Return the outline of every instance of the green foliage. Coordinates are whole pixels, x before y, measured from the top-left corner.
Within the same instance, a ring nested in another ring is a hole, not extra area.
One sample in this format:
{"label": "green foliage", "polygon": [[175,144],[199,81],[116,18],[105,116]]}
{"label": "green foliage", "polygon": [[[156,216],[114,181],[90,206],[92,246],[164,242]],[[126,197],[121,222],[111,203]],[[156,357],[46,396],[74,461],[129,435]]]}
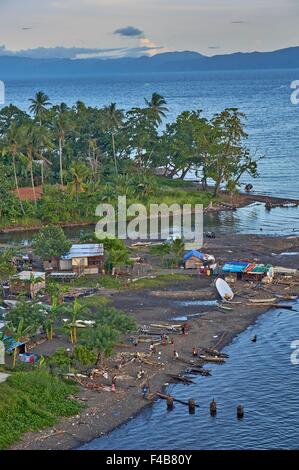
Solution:
{"label": "green foliage", "polygon": [[58,348],[54,354],[50,356],[47,360],[47,364],[51,369],[52,371],[55,370],[55,372],[64,373],[68,373],[69,369],[73,363],[73,358],[71,353],[65,349],[63,348]]}
{"label": "green foliage", "polygon": [[101,362],[112,354],[114,347],[119,337],[120,333],[119,331],[115,329],[110,325],[105,323],[103,324],[99,323],[94,327],[83,332],[82,343],[89,348],[92,348],[97,354],[97,362]]}
{"label": "green foliage", "polygon": [[66,237],[63,230],[59,227],[53,226],[44,226],[38,233],[34,241],[35,253],[43,259],[57,258],[68,252],[71,247],[71,244]]}
{"label": "green foliage", "polygon": [[16,273],[16,269],[12,261],[12,260],[14,253],[12,250],[6,250],[2,252],[0,252],[0,281],[3,281],[8,279],[8,278]]}
{"label": "green foliage", "polygon": [[44,324],[46,318],[46,314],[44,309],[37,302],[33,301],[21,301],[16,304],[16,306],[9,311],[6,316],[6,319],[8,323],[8,330],[12,327],[16,329],[21,321],[23,322],[23,326],[25,329],[30,326],[32,334],[36,333],[39,328]]}
{"label": "green foliage", "polygon": [[82,409],[82,405],[70,400],[65,399],[68,395],[76,393],[77,388],[76,386],[51,375],[45,369],[40,371],[24,372],[16,372],[11,375],[6,382],[0,384],[0,449],[6,449],[16,441],[20,439],[23,434],[30,431],[36,432],[46,427],[55,425],[60,416],[71,416],[77,414]]}
{"label": "green foliage", "polygon": [[81,365],[86,366],[90,366],[94,364],[95,364],[97,357],[94,351],[89,347],[82,345],[75,347],[74,356],[76,360],[78,360]]}

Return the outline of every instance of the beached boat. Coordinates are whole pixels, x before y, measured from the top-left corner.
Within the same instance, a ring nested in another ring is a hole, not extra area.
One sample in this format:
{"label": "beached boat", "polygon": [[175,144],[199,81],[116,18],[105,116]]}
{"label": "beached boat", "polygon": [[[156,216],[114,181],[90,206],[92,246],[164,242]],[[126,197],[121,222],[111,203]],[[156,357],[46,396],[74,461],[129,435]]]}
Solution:
{"label": "beached boat", "polygon": [[276,302],[277,300],[277,298],[275,297],[271,298],[257,299],[249,299],[250,304],[251,303],[258,304],[265,304],[263,303],[267,304],[269,303],[271,304]]}
{"label": "beached boat", "polygon": [[225,280],[218,278],[216,281],[216,288],[219,294],[224,301],[228,301],[233,300],[234,296],[234,294],[232,290]]}

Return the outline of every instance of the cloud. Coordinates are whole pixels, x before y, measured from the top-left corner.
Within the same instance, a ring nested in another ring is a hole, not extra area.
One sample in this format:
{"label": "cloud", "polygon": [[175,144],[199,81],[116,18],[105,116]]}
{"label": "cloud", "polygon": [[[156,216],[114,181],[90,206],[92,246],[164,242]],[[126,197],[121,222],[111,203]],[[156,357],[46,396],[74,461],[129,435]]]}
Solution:
{"label": "cloud", "polygon": [[126,27],[120,28],[114,31],[115,36],[116,35],[119,35],[123,37],[126,37],[141,38],[144,34],[145,33],[138,28],[132,26],[128,26]]}
{"label": "cloud", "polygon": [[248,21],[240,20],[236,20],[238,21],[233,21],[230,23],[235,24],[248,24]]}
{"label": "cloud", "polygon": [[213,50],[218,49],[222,48],[220,47],[222,46],[208,46],[208,48]]}
{"label": "cloud", "polygon": [[121,48],[95,48],[65,47],[41,47],[30,49],[25,49],[17,51],[12,51],[8,49],[3,45],[0,45],[0,56],[4,56],[26,57],[38,59],[75,59],[81,56],[86,56],[96,54],[103,57],[107,55],[112,55],[119,52]]}

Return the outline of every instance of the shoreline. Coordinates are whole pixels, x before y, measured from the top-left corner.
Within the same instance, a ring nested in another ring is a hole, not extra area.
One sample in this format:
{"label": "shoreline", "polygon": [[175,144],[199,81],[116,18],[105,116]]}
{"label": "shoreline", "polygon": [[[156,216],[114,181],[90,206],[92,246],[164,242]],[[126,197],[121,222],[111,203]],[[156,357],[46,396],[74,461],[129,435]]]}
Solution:
{"label": "shoreline", "polygon": [[[230,201],[230,197],[228,193],[224,191],[220,193],[224,198],[222,201],[216,202],[214,207],[211,208],[207,207],[204,209],[204,213],[212,213],[235,210],[249,205],[255,202],[260,202],[265,203],[269,202],[273,204],[285,204],[290,203],[299,205],[299,200],[297,199],[274,197],[276,196],[269,196],[261,194],[247,193],[239,193],[235,195],[232,202]],[[0,234],[19,233],[39,230],[45,224],[41,223],[41,224],[29,226],[16,225],[0,229]],[[85,220],[87,221],[69,222],[66,223],[60,222],[53,224],[64,228],[72,228],[91,225],[97,222],[94,220]]]}
{"label": "shoreline", "polygon": [[[299,284],[290,288],[280,284],[272,284],[262,290],[249,289],[245,282],[239,281],[232,286],[238,300],[246,299],[239,305],[233,305],[233,311],[223,311],[215,306],[199,305],[183,306],[181,302],[193,300],[217,299],[216,289],[211,285],[211,278],[186,274],[186,281],[177,281],[168,286],[155,289],[130,290],[114,292],[111,298],[112,305],[134,315],[139,325],[146,325],[168,321],[175,322],[177,316],[187,315],[190,328],[188,335],[174,335],[175,347],[181,359],[192,360],[192,347],[215,347],[219,350],[230,344],[232,340],[247,328],[256,322],[257,318],[270,310],[269,305],[258,306],[247,303],[248,296],[259,297],[272,296],[276,293],[299,294]],[[81,388],[77,395],[86,401],[87,407],[78,416],[61,419],[55,427],[35,433],[28,433],[17,443],[10,448],[15,449],[77,449],[95,439],[102,437],[132,419],[146,407],[153,404],[154,400],[148,401],[142,400],[141,383],[136,380],[137,365],[125,365],[122,374],[132,378],[127,381],[118,380],[117,393],[112,393],[108,391],[94,392]],[[232,251],[240,259],[250,256],[268,262],[273,261],[272,251],[299,251],[299,239],[284,239],[270,238],[263,236],[241,236],[236,235],[205,241],[210,252],[226,260],[232,257]],[[146,366],[146,372],[150,380],[151,392],[161,391],[170,378],[166,374],[178,374],[188,366],[173,360],[173,350],[170,345],[161,347],[164,366],[162,369]],[[299,254],[295,256],[283,256],[278,264],[287,267],[298,266]],[[130,350],[123,348],[117,349],[115,353]],[[210,368],[208,362],[204,368]],[[139,347],[144,351],[144,345]]]}

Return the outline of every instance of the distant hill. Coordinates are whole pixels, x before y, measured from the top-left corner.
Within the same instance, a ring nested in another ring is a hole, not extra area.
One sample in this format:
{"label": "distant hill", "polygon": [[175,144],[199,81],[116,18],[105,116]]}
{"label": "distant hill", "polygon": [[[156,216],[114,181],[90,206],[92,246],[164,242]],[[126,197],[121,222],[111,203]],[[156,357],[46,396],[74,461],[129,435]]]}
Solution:
{"label": "distant hill", "polygon": [[0,80],[10,79],[43,78],[92,77],[110,74],[127,74],[161,72],[175,72],[221,70],[231,70],[285,68],[299,68],[299,46],[270,52],[237,53],[208,57],[195,52],[186,51],[182,52],[171,52],[160,54],[150,57],[107,59],[37,59],[24,57],[0,56]]}

